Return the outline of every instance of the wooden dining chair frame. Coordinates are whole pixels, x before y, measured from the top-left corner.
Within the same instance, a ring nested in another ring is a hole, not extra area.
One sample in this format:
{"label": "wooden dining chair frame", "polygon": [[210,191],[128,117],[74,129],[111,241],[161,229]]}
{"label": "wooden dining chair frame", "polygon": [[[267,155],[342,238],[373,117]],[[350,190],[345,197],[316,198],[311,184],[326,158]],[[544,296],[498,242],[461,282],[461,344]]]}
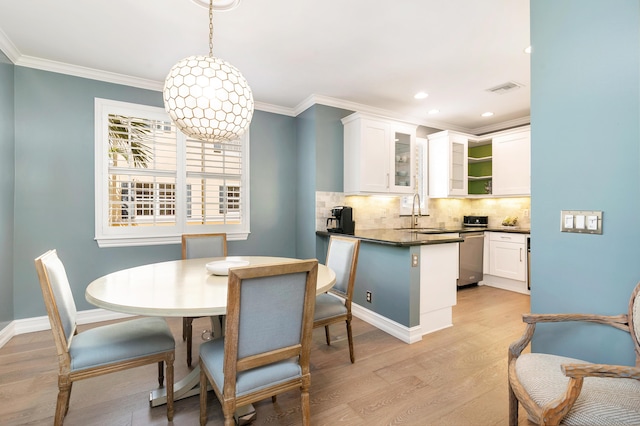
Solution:
{"label": "wooden dining chair frame", "polygon": [[[242,406],[271,397],[274,402],[276,395],[286,391],[297,389],[301,392],[302,425],[310,426],[310,401],[309,397],[310,377],[310,351],[312,339],[313,314],[315,302],[318,268],[317,259],[294,262],[232,269],[229,274],[227,310],[224,343],[224,362],[223,366],[224,382],[221,389],[214,381],[206,363],[200,354],[200,424],[205,425],[207,421],[207,384],[210,382],[215,394],[221,403],[225,419],[225,426],[235,425],[233,415],[238,406]],[[255,278],[268,277],[300,273],[306,273],[302,318],[299,343],[240,358],[239,355],[241,298],[243,282]],[[267,385],[256,391],[238,396],[236,394],[236,380],[238,373],[297,357],[301,372],[299,377],[273,385]]]}
{"label": "wooden dining chair frame", "polygon": [[[166,363],[166,369],[167,417],[169,421],[173,420],[174,411],[173,390],[175,349],[168,351],[84,369],[73,371],[71,367],[71,357],[69,351],[72,340],[67,338],[55,294],[52,287],[48,271],[45,264],[49,258],[57,257],[57,250],[50,250],[35,259],[36,268],[56,347],[59,370],[58,377],[58,394],[54,422],[54,426],[61,426],[68,411],[73,382],[154,363],[158,363],[158,386],[163,387],[165,366]],[[78,335],[77,323],[73,322],[71,336]]]}
{"label": "wooden dining chair frame", "polygon": [[352,327],[351,325],[352,319],[351,307],[356,275],[359,254],[360,240],[355,238],[338,236],[331,235],[329,242],[326,263],[329,266],[332,244],[337,241],[347,242],[353,246],[353,254],[350,263],[350,269],[345,287],[346,291],[342,291],[334,285],[327,293],[336,296],[344,301],[344,305],[346,309],[346,313],[316,320],[314,322],[314,328],[325,327],[325,337],[327,345],[331,344],[329,325],[345,321],[351,364],[355,362]]}
{"label": "wooden dining chair frame", "polygon": [[[227,244],[226,233],[209,233],[207,234],[183,234],[181,239],[182,243],[182,259],[188,259],[193,257],[187,257],[187,244],[188,240],[199,238],[215,238],[217,237],[222,238],[222,248],[223,250],[222,257],[227,257]],[[186,341],[187,353],[187,364],[190,368],[192,364],[192,350],[193,328],[192,326],[193,320],[200,317],[183,317],[183,329],[182,333],[183,341]],[[213,327],[213,321],[221,321],[220,316],[216,319],[212,317],[212,327],[215,328],[221,329],[221,327]]]}

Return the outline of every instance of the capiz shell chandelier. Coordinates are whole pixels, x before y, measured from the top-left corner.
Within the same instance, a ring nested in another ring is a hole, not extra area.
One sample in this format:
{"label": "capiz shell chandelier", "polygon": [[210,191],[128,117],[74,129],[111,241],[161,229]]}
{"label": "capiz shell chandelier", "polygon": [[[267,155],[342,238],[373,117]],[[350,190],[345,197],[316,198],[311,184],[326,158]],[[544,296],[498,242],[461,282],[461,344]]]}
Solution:
{"label": "capiz shell chandelier", "polygon": [[249,126],[253,115],[254,107],[253,95],[247,81],[237,68],[222,59],[213,57],[213,0],[209,0],[209,55],[191,56],[183,59],[173,66],[166,77],[163,93],[165,109],[178,128],[189,137],[212,142],[225,142],[237,139],[244,133]]}

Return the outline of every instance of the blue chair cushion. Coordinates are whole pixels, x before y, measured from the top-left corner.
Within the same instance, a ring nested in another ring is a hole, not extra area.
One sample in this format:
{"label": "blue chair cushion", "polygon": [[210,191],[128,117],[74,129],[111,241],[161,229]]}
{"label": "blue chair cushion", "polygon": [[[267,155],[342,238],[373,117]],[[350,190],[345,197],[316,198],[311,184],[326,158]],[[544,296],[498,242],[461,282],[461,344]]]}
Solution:
{"label": "blue chair cushion", "polygon": [[71,371],[76,371],[160,353],[175,349],[175,342],[172,334],[164,318],[155,317],[136,319],[124,322],[107,325],[87,330],[72,337],[69,352],[71,359]]}
{"label": "blue chair cushion", "polygon": [[[238,373],[236,380],[236,395],[237,397],[293,379],[301,377],[302,372],[296,358],[291,359],[252,369]],[[201,361],[210,373],[218,389],[222,390],[224,382],[223,366],[224,362],[224,337],[206,342],[201,345],[199,350]]]}
{"label": "blue chair cushion", "polygon": [[314,321],[322,320],[324,319],[347,314],[347,309],[344,304],[344,301],[327,293],[316,296],[314,316]]}

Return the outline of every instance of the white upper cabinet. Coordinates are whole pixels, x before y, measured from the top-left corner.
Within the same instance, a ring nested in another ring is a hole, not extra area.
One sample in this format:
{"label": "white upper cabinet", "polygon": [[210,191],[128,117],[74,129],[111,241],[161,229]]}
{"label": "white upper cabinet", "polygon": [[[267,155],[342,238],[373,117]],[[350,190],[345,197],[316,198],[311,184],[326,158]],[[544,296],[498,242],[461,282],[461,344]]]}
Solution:
{"label": "white upper cabinet", "polygon": [[354,113],[342,119],[344,127],[344,193],[349,194],[413,194],[416,170],[415,165],[415,135],[417,126],[402,123],[368,114]]}
{"label": "white upper cabinet", "polygon": [[530,156],[531,158],[530,128],[525,129],[499,135],[493,137],[492,142],[493,180],[492,184],[493,188],[493,195],[499,196],[504,195],[530,195]]}
{"label": "white upper cabinet", "polygon": [[468,136],[464,134],[450,131],[445,131],[428,135],[428,175],[429,197],[436,198],[454,197],[467,196],[468,186]]}

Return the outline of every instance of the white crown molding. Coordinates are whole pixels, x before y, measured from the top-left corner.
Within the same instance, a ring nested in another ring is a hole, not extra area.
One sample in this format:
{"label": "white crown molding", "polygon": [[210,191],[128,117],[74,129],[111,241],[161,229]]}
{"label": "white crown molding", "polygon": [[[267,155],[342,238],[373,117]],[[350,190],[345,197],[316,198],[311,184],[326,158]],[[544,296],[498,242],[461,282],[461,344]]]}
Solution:
{"label": "white crown molding", "polygon": [[16,60],[18,59],[20,55],[16,47],[12,43],[0,29],[0,53],[4,53],[11,62],[15,64]]}
{"label": "white crown molding", "polygon": [[[493,125],[470,129],[444,122],[431,121],[416,117],[409,117],[401,115],[393,111],[321,95],[311,94],[294,108],[290,108],[261,102],[255,102],[255,109],[287,116],[296,117],[310,107],[317,104],[353,111],[373,114],[417,125],[446,130],[452,130],[477,135],[519,126],[531,123],[529,116]],[[60,62],[22,55],[0,28],[0,49],[15,65],[90,79],[155,91],[163,91],[163,82],[134,77],[116,73],[68,64]]]}
{"label": "white crown molding", "polygon": [[163,83],[151,80],[124,75],[116,73],[68,64],[60,62],[25,56],[20,56],[18,60],[14,61],[15,65],[75,76],[89,79],[130,86],[150,90],[159,91],[163,91]]}
{"label": "white crown molding", "polygon": [[522,126],[529,125],[530,123],[530,116],[520,118],[507,121],[492,125],[486,126],[481,127],[470,130],[469,133],[477,136],[495,132],[497,131],[509,129]]}
{"label": "white crown molding", "polygon": [[376,115],[413,124],[444,130],[451,130],[474,135],[479,135],[520,126],[525,125],[530,123],[530,117],[528,116],[488,126],[471,129],[444,122],[425,120],[421,118],[404,116],[391,111],[366,105],[321,95],[312,94],[304,100],[293,109],[295,116],[300,114],[310,107],[317,104],[339,108],[356,112],[367,113]]}
{"label": "white crown molding", "polygon": [[413,124],[442,129],[453,130],[464,132],[468,130],[464,128],[447,123],[431,121],[426,121],[420,118],[412,117],[408,117],[389,110],[370,106],[358,103],[316,94],[312,94],[294,108],[296,116],[315,104],[319,104],[357,112],[373,114],[398,121],[401,121]]}
{"label": "white crown molding", "polygon": [[254,102],[255,109],[260,111],[273,113],[282,115],[294,117],[297,115],[294,109],[266,103],[260,102]]}
{"label": "white crown molding", "polygon": [[15,63],[20,56],[20,53],[17,48],[13,43],[2,30],[0,27],[0,49],[8,58],[11,62]]}

